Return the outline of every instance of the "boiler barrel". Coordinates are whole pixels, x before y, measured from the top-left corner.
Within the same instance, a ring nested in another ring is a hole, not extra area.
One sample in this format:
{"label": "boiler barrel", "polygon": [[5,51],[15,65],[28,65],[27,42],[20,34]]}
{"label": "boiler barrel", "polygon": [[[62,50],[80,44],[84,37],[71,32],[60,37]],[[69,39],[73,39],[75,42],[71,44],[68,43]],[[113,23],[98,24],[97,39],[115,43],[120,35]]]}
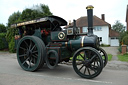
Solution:
{"label": "boiler barrel", "polygon": [[73,51],[83,47],[91,47],[98,48],[99,46],[99,40],[97,36],[93,35],[91,36],[79,36],[74,40],[70,40],[67,42],[65,42],[65,45],[68,49],[73,50]]}

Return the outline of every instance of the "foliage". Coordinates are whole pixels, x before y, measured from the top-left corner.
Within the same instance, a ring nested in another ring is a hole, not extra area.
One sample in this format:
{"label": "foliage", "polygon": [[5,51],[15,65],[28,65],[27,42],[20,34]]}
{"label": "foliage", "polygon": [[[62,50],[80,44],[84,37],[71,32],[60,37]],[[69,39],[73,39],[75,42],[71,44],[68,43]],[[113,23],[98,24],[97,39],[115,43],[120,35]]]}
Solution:
{"label": "foliage", "polygon": [[121,54],[122,52],[122,46],[118,46],[120,47],[118,49]]}
{"label": "foliage", "polygon": [[120,33],[119,40],[121,46],[123,43],[123,38],[128,35],[128,31]]}
{"label": "foliage", "polygon": [[[108,58],[108,61],[111,61],[112,57],[112,54],[107,54]],[[84,59],[79,56],[78,57],[78,58],[79,59]],[[70,60],[74,59],[72,58],[74,57],[70,57]]]}
{"label": "foliage", "polygon": [[108,61],[111,61],[112,57],[112,54],[108,54]]}
{"label": "foliage", "polygon": [[124,45],[128,45],[128,35],[124,36],[122,41]]}
{"label": "foliage", "polygon": [[117,56],[120,61],[123,61],[128,62],[128,53],[127,53],[123,55],[121,55],[121,54]]}
{"label": "foliage", "polygon": [[6,34],[7,33],[0,33],[0,50],[3,49],[8,48],[8,44],[5,38]]}
{"label": "foliage", "polygon": [[15,50],[15,45],[14,38],[12,38],[9,44],[9,52],[13,53],[17,50]]}
{"label": "foliage", "polygon": [[6,31],[6,26],[4,24],[0,24],[0,33],[5,33]]}
{"label": "foliage", "polygon": [[14,45],[15,45],[14,41],[14,37],[16,30],[15,28],[8,28],[6,36],[6,39],[8,43],[9,47],[9,52],[15,52],[15,48]]}
{"label": "foliage", "polygon": [[43,17],[52,15],[52,13],[50,11],[49,7],[47,5],[41,4],[40,5],[36,5],[31,8],[27,8],[22,11],[22,13],[18,11],[19,12],[15,12],[11,15],[10,16],[8,20],[8,26],[9,28],[11,24],[20,23],[18,22],[28,21],[34,19]]}
{"label": "foliage", "polygon": [[15,52],[14,43],[14,35],[16,34],[17,30],[14,28],[10,28],[11,25],[14,24],[21,22],[30,20],[43,17],[45,16],[49,16],[53,14],[51,13],[49,7],[47,5],[41,4],[40,5],[36,5],[31,8],[27,8],[25,9],[21,12],[17,11],[19,12],[14,12],[13,14],[9,16],[8,22],[8,26],[9,28],[7,30],[6,39],[9,44],[9,51],[11,52]]}
{"label": "foliage", "polygon": [[30,9],[26,8],[28,9],[23,10],[23,11],[20,18],[21,18],[22,21],[26,21],[34,19],[36,17],[37,11]]}
{"label": "foliage", "polygon": [[23,11],[20,18],[21,18],[22,21],[26,21],[34,19],[43,17],[52,15],[52,13],[50,11],[49,7],[47,5],[41,4],[40,5],[36,5],[31,8],[32,9],[28,8],[24,10]]}
{"label": "foliage", "polygon": [[104,47],[110,47],[110,45],[102,44],[99,46]]}
{"label": "foliage", "polygon": [[37,7],[42,9],[42,13],[39,13],[42,15],[38,15],[41,17],[44,16],[42,17],[52,15],[52,13],[50,11],[49,7],[46,5],[42,4],[41,3],[39,7],[37,4]]}
{"label": "foliage", "polygon": [[112,29],[120,33],[125,31],[125,26],[117,20],[113,26],[112,25]]}
{"label": "foliage", "polygon": [[8,23],[8,27],[10,27],[10,25],[23,21],[20,19],[21,13],[22,12],[17,11],[19,12],[14,12],[13,14],[9,16]]}
{"label": "foliage", "polygon": [[7,42],[11,42],[11,41],[15,34],[16,29],[14,28],[8,28],[6,35],[6,38]]}

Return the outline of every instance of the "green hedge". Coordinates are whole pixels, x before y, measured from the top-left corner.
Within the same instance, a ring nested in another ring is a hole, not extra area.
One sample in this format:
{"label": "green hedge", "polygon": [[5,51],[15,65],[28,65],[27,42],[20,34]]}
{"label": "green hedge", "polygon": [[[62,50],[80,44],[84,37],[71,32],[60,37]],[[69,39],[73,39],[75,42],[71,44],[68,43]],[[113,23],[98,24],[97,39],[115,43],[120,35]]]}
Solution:
{"label": "green hedge", "polygon": [[6,36],[6,39],[9,45],[9,52],[14,53],[15,51],[15,42],[14,37],[16,30],[15,28],[8,28]]}
{"label": "green hedge", "polygon": [[15,51],[15,42],[13,41],[15,41],[13,37],[11,40],[11,42],[9,42],[9,52],[14,53],[15,53],[16,49]]}
{"label": "green hedge", "polygon": [[0,50],[7,48],[8,48],[8,44],[5,37],[6,35],[6,33],[0,33]]}

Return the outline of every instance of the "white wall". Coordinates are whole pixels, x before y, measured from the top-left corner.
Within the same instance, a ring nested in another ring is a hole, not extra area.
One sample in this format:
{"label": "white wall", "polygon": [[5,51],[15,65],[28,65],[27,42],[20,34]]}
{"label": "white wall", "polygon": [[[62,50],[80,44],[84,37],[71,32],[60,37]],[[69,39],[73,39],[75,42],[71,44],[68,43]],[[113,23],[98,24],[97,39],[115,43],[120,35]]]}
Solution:
{"label": "white wall", "polygon": [[103,44],[110,45],[109,32],[109,27],[107,26],[101,26],[101,30],[98,31],[94,30],[93,29],[94,34],[98,36],[98,37],[102,37],[102,41],[101,44]]}

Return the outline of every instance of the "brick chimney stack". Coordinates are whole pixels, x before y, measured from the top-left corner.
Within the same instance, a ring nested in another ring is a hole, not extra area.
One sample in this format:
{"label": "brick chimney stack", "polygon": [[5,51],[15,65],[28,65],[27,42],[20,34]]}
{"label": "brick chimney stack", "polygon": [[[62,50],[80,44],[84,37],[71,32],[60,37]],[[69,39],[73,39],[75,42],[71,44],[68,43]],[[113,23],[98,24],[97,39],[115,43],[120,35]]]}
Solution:
{"label": "brick chimney stack", "polygon": [[105,20],[105,14],[101,14],[101,18],[104,22]]}

